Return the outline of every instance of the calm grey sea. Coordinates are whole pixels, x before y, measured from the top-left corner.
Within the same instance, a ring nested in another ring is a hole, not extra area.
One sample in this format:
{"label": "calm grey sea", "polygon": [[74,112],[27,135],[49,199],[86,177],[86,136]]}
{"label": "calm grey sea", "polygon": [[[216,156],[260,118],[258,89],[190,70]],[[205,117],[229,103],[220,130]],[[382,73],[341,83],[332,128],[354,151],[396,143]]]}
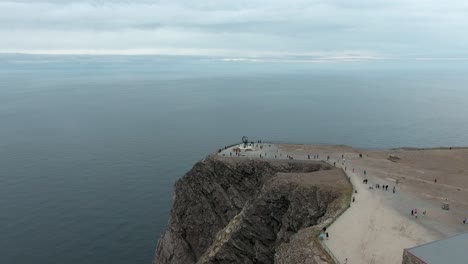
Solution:
{"label": "calm grey sea", "polygon": [[196,162],[215,149],[240,140],[243,134],[255,139],[291,142],[332,144],[344,144],[366,148],[385,148],[403,146],[429,146],[468,145],[468,62],[392,61],[332,63],[313,63],[225,61],[211,58],[169,57],[67,56],[37,56],[1,55],[0,60],[0,263],[55,263],[59,264],[150,263],[158,239],[166,225],[172,197],[173,183]]}

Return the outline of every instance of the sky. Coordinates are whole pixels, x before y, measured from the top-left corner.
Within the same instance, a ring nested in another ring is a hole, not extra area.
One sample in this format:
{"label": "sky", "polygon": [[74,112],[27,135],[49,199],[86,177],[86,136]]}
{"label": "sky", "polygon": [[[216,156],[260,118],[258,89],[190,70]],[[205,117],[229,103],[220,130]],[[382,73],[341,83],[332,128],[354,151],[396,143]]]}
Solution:
{"label": "sky", "polygon": [[468,1],[462,0],[289,0],[152,0],[94,0],[0,0],[0,53],[67,54],[122,54],[195,55],[234,58],[258,58],[267,57],[336,60],[369,60],[409,58],[419,60],[468,60]]}

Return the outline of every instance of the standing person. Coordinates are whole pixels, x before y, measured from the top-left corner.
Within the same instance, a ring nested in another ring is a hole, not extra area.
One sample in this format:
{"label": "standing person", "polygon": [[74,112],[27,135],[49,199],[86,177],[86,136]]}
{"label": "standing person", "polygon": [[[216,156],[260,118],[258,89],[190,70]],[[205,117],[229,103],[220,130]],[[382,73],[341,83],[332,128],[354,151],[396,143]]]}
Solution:
{"label": "standing person", "polygon": [[395,193],[396,189],[394,185],[393,189],[393,193]]}
{"label": "standing person", "polygon": [[364,175],[366,175],[366,170],[364,170]]}
{"label": "standing person", "polygon": [[414,210],[411,210],[411,215],[414,216]]}
{"label": "standing person", "polygon": [[327,241],[329,238],[329,234],[330,233],[326,232],[326,237]]}
{"label": "standing person", "polygon": [[466,223],[467,218],[466,217],[463,221],[463,224],[467,224]]}

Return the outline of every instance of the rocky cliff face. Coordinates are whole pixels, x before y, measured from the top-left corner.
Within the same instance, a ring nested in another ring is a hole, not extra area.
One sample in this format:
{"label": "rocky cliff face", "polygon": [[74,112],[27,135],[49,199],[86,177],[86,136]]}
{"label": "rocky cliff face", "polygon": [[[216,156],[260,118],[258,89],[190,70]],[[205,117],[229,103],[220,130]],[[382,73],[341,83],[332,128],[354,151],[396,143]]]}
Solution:
{"label": "rocky cliff face", "polygon": [[[198,163],[181,179],[176,183],[174,203],[171,213],[168,229],[159,241],[154,262],[159,264],[224,263],[294,263],[327,263],[327,259],[317,250],[310,250],[312,230],[308,227],[319,225],[334,215],[348,200],[351,190],[350,186],[341,170],[333,169],[325,163],[292,161],[270,161],[229,158],[211,157]],[[296,252],[301,246],[305,247],[303,252]]]}

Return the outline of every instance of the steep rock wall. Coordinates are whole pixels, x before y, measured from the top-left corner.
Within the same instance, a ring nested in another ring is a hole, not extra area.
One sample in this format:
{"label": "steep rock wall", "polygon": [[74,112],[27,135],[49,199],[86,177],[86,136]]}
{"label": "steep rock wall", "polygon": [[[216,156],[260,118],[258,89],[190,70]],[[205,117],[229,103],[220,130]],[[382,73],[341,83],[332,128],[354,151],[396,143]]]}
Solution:
{"label": "steep rock wall", "polygon": [[[168,229],[159,241],[154,262],[162,264],[195,263],[274,263],[276,250],[281,244],[288,243],[291,236],[304,228],[316,225],[324,217],[330,217],[341,205],[344,196],[342,190],[347,187],[344,176],[329,166],[319,162],[271,161],[211,157],[198,163],[181,179],[176,183],[174,202],[170,217]],[[340,178],[339,185],[333,177]],[[332,181],[321,185],[322,177],[324,182]]]}

